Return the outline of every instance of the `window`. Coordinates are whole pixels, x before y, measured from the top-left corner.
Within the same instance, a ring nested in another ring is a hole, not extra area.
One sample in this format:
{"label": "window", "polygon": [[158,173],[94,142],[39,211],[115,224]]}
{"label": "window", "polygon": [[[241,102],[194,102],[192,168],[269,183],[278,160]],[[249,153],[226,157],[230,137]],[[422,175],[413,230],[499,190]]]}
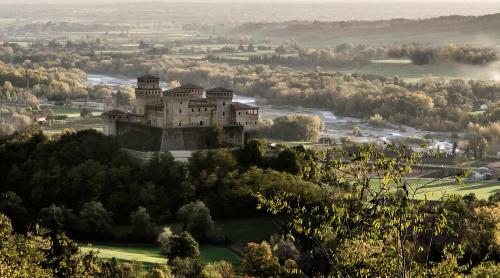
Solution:
{"label": "window", "polygon": [[223,112],[222,115],[225,116],[225,112]]}
{"label": "window", "polygon": [[205,111],[207,111],[207,108],[205,108]]}
{"label": "window", "polygon": [[223,102],[222,105],[225,106],[225,102]]}
{"label": "window", "polygon": [[201,112],[201,108],[198,108],[198,112]]}
{"label": "window", "polygon": [[182,113],[182,109],[179,109],[179,113]]}
{"label": "window", "polygon": [[200,121],[200,125],[203,125],[203,121]]}
{"label": "window", "polygon": [[181,120],[178,125],[181,126],[182,124]]}
{"label": "window", "polygon": [[194,112],[194,109],[192,109],[192,112]]}
{"label": "window", "polygon": [[241,112],[238,112],[238,115],[241,115]]}

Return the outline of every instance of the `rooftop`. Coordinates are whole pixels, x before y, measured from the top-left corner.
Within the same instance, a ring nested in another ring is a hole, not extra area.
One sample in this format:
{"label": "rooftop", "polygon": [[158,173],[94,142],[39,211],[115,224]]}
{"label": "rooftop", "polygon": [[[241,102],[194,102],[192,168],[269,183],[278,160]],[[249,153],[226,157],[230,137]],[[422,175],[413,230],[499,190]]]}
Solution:
{"label": "rooftop", "polygon": [[153,79],[159,80],[159,77],[158,77],[151,75],[148,74],[138,77],[138,80],[142,80]]}

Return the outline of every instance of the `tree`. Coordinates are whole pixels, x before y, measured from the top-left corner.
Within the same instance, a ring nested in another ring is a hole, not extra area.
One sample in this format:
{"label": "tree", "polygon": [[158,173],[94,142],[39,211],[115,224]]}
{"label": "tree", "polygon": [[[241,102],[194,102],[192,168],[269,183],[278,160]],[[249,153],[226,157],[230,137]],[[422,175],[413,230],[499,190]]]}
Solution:
{"label": "tree", "polygon": [[204,203],[200,201],[194,201],[196,202],[191,202],[181,207],[177,212],[177,217],[183,224],[183,230],[188,232],[194,236],[197,240],[203,239],[212,231],[214,227],[214,223],[210,214],[210,209],[206,207]]}
{"label": "tree", "polygon": [[12,93],[14,88],[11,82],[9,81],[5,81],[3,85],[3,92],[6,93]]}
{"label": "tree", "polygon": [[288,148],[287,148],[282,151],[279,154],[275,163],[275,169],[276,169],[280,171],[284,171],[294,175],[300,175],[302,172],[302,167],[300,159],[296,151],[292,149]]}
{"label": "tree", "polygon": [[91,116],[92,114],[92,112],[87,108],[82,108],[80,112],[80,116],[84,118],[88,116]]}
{"label": "tree", "polygon": [[160,246],[160,250],[161,254],[166,256],[167,258],[172,259],[176,257],[184,258],[191,257],[196,258],[200,256],[199,246],[195,239],[187,232],[183,232],[178,235],[173,234],[167,226],[163,231],[158,237],[157,241],[159,242]]}
{"label": "tree", "polygon": [[264,240],[261,244],[253,243],[249,243],[244,253],[243,258],[241,262],[241,268],[244,273],[250,275],[254,275],[258,277],[278,277],[280,270],[280,266],[277,258],[273,256],[269,243]]}
{"label": "tree", "polygon": [[158,230],[155,224],[151,220],[151,218],[146,208],[141,206],[135,211],[130,214],[130,220],[132,227],[132,233],[134,237],[141,239],[154,239],[158,234]]}
{"label": "tree", "polygon": [[105,234],[109,233],[111,226],[111,216],[108,212],[103,206],[101,202],[95,201],[89,201],[91,202],[84,203],[81,210],[79,214],[80,218],[80,230],[86,233],[91,234]]}
{"label": "tree", "polygon": [[46,208],[42,208],[39,213],[41,221],[44,226],[54,230],[58,231],[64,228],[67,228],[71,229],[73,225],[78,221],[72,210],[67,208],[63,206],[59,206],[52,204]]}
{"label": "tree", "polygon": [[[324,181],[328,186],[324,187],[322,199],[315,199],[291,192],[257,193],[258,206],[274,214],[283,213],[289,220],[286,227],[294,241],[315,265],[306,274],[310,275],[353,276],[378,276],[403,277],[420,273],[430,273],[432,269],[429,255],[432,249],[428,242],[436,242],[435,238],[445,235],[444,231],[452,231],[447,219],[447,212],[438,211],[430,202],[414,198],[426,184],[418,184],[410,186],[405,177],[412,169],[410,165],[421,165],[426,158],[424,154],[414,153],[405,148],[398,148],[388,145],[383,153],[370,146],[360,146],[358,150],[350,152],[340,149],[333,149],[330,153],[333,158],[326,169],[328,180]],[[376,188],[372,186],[373,182],[381,185]],[[347,191],[346,183],[350,185]]]}

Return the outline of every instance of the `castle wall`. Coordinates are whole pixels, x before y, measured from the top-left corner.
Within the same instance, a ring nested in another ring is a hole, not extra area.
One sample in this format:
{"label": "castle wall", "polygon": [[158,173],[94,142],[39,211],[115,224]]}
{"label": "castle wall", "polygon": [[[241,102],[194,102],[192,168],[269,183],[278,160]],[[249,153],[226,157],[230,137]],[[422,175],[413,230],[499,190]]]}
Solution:
{"label": "castle wall", "polygon": [[259,116],[257,112],[254,112],[257,110],[251,109],[248,109],[244,110],[237,110],[233,111],[234,115],[234,124],[241,125],[247,130],[255,129],[257,127],[258,119],[259,121]]}
{"label": "castle wall", "polygon": [[[209,149],[210,133],[212,127],[208,126],[204,127],[197,126],[191,127],[169,128],[160,128],[152,126],[146,126],[142,124],[116,121],[116,136],[121,146],[130,149],[140,151],[160,151],[183,150],[194,150]],[[225,126],[224,129],[223,143],[235,146],[242,146],[244,142],[243,126]]]}
{"label": "castle wall", "polygon": [[209,126],[213,125],[213,116],[214,112],[215,112],[213,107],[191,107],[188,111],[188,125],[191,126]]}

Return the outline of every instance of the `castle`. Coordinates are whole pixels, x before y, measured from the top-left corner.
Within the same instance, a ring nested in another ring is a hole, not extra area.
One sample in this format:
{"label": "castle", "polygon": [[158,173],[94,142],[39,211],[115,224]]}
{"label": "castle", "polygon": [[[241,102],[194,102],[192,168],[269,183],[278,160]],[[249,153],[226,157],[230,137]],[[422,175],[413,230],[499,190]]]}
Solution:
{"label": "castle", "polygon": [[259,120],[259,112],[257,107],[233,101],[233,91],[222,87],[204,90],[204,88],[196,85],[185,85],[167,90],[162,90],[160,86],[160,78],[149,75],[138,77],[135,91],[136,99],[135,109],[133,113],[116,110],[106,111],[102,116],[105,122],[104,134],[125,137],[135,133],[134,138],[141,137],[147,142],[153,139],[146,137],[161,134],[161,140],[157,138],[152,143],[136,144],[135,148],[159,151],[200,149],[206,147],[208,129],[217,126],[223,127],[223,142],[230,145],[242,146],[245,131],[256,128]]}

